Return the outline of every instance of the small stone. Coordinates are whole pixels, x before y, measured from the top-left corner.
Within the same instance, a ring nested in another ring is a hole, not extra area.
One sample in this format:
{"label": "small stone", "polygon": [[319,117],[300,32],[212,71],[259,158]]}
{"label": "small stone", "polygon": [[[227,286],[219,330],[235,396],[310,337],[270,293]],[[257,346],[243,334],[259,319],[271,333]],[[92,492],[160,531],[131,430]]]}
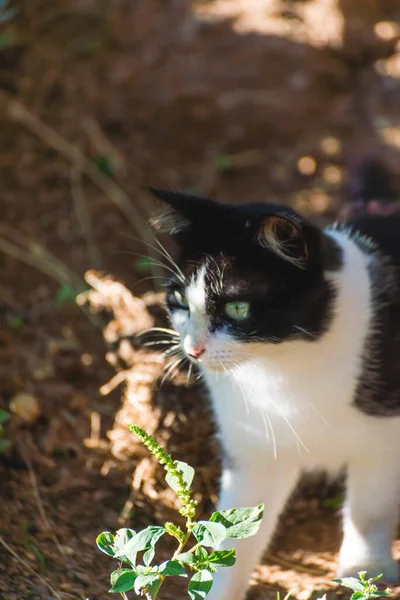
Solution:
{"label": "small stone", "polygon": [[41,413],[40,408],[39,402],[36,397],[31,394],[27,393],[18,393],[11,399],[9,407],[12,413],[27,423],[31,424],[37,421]]}

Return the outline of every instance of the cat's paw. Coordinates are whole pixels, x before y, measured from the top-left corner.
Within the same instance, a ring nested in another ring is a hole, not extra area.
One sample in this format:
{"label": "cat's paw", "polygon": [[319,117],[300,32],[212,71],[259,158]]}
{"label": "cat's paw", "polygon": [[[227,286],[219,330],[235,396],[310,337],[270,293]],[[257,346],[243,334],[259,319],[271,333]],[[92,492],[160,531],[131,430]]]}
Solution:
{"label": "cat's paw", "polygon": [[340,578],[351,576],[354,577],[358,577],[358,573],[365,570],[367,574],[367,578],[374,577],[382,574],[382,581],[389,583],[397,583],[400,579],[399,563],[391,558],[380,562],[375,562],[371,564],[359,564],[355,563],[349,564],[339,564],[337,575]]}

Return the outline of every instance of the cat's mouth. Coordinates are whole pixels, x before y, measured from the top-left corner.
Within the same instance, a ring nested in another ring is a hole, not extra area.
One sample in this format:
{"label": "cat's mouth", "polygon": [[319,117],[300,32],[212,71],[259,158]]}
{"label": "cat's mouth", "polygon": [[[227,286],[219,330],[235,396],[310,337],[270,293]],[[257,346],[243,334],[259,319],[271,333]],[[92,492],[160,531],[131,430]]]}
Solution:
{"label": "cat's mouth", "polygon": [[238,357],[234,352],[226,351],[206,351],[202,355],[196,358],[186,353],[188,359],[201,368],[218,372],[227,372],[239,366],[242,361],[241,357]]}

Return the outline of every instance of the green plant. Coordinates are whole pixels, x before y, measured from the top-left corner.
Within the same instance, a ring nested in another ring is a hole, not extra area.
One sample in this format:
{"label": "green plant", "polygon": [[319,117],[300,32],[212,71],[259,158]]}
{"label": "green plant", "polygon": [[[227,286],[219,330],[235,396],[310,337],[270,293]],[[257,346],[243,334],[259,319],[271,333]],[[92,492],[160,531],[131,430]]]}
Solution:
{"label": "green plant", "polygon": [[214,158],[214,164],[217,170],[222,171],[226,171],[231,169],[233,164],[232,158],[229,155],[221,153]]}
{"label": "green plant", "polygon": [[9,0],[0,0],[0,22],[5,22],[9,21],[16,15],[16,11],[14,7],[10,6],[10,4]]}
{"label": "green plant", "polygon": [[10,442],[6,439],[4,437],[4,431],[3,424],[8,421],[10,417],[9,413],[5,411],[0,409],[0,454],[4,453],[9,447],[10,446]]}
{"label": "green plant", "polygon": [[382,575],[367,579],[367,575],[366,571],[360,571],[358,579],[354,577],[346,577],[332,580],[350,589],[354,592],[349,600],[368,600],[374,598],[386,597],[391,594],[391,590],[387,588],[384,590],[380,591],[374,583],[376,581],[382,577]]}
{"label": "green plant", "polygon": [[[16,9],[12,6],[10,6],[10,2],[7,0],[0,0],[0,24],[3,28],[11,23],[16,14]],[[18,39],[14,31],[10,31],[9,28],[0,32],[0,51],[16,45],[18,43]]]}
{"label": "green plant", "polygon": [[[168,484],[176,493],[180,501],[179,513],[186,519],[184,528],[172,523],[165,523],[163,527],[152,525],[139,532],[126,528],[118,530],[115,535],[110,532],[103,532],[98,536],[96,541],[100,550],[119,561],[119,566],[111,575],[111,593],[119,593],[126,599],[126,593],[133,590],[138,595],[143,595],[149,600],[155,600],[165,579],[170,576],[191,577],[188,586],[188,593],[191,600],[204,600],[211,589],[213,582],[213,574],[221,567],[231,567],[235,562],[235,549],[214,550],[226,539],[241,539],[254,535],[258,530],[263,514],[263,505],[246,508],[235,508],[213,513],[208,521],[195,519],[197,503],[192,497],[191,486],[194,476],[194,469],[186,463],[174,460],[152,437],[139,427],[132,425],[129,429],[140,438],[143,443],[164,467]],[[152,564],[155,554],[155,548],[158,541],[165,534],[174,538],[178,544],[171,558],[159,564]],[[138,553],[142,553],[143,564],[139,564],[137,559]],[[187,550],[187,544],[193,539],[191,547]]]}
{"label": "green plant", "polygon": [[55,296],[54,303],[57,305],[73,304],[76,302],[76,298],[79,294],[88,290],[89,288],[86,286],[77,289],[71,285],[65,284],[58,289]]}

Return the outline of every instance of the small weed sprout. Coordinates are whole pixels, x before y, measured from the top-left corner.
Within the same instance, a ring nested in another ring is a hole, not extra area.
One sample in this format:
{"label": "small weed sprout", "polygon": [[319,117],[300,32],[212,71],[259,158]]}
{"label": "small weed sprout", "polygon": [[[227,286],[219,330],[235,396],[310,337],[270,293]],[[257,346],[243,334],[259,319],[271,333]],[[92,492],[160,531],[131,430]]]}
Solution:
{"label": "small weed sprout", "polygon": [[380,591],[374,583],[376,581],[382,577],[382,575],[367,579],[367,575],[366,571],[360,571],[358,579],[354,577],[346,577],[332,580],[353,591],[353,593],[350,600],[368,600],[375,598],[387,597],[391,594],[391,590],[387,588],[384,590]]}
{"label": "small weed sprout", "polygon": [[[140,438],[143,443],[164,467],[168,484],[176,493],[180,501],[179,513],[186,519],[184,529],[172,523],[166,523],[162,526],[150,526],[139,532],[126,528],[118,530],[115,535],[110,532],[102,532],[96,539],[99,549],[119,562],[118,568],[112,572],[110,593],[119,593],[127,600],[127,593],[132,591],[137,595],[145,596],[147,600],[155,600],[166,577],[175,576],[189,578],[188,593],[191,600],[204,600],[212,587],[214,573],[221,567],[229,567],[235,564],[235,549],[216,550],[225,539],[241,539],[254,535],[258,530],[262,519],[264,506],[231,509],[213,513],[208,521],[196,521],[197,502],[192,498],[191,487],[194,476],[194,469],[186,463],[174,460],[155,439],[139,427],[132,425],[129,429]],[[152,564],[155,556],[155,548],[158,541],[165,533],[177,541],[177,548],[170,559],[160,564]],[[193,539],[191,547],[187,550],[187,544]],[[142,560],[138,562],[138,554],[142,554]]]}
{"label": "small weed sprout", "polygon": [[[204,600],[212,588],[214,574],[218,568],[234,566],[235,560],[235,549],[216,550],[225,539],[240,539],[250,537],[258,531],[263,515],[264,506],[231,509],[213,513],[208,521],[196,521],[197,502],[192,498],[191,487],[195,472],[193,468],[184,462],[174,460],[154,438],[137,426],[131,424],[130,430],[139,437],[142,442],[165,468],[167,484],[176,492],[180,502],[179,512],[186,520],[184,528],[168,522],[162,527],[152,525],[139,532],[126,528],[118,530],[115,535],[110,532],[103,532],[96,538],[97,545],[101,551],[119,562],[118,568],[111,573],[111,586],[110,593],[119,593],[124,599],[128,600],[127,593],[133,591],[136,596],[145,596],[147,600],[155,600],[165,579],[172,576],[189,578],[188,593],[191,600]],[[380,592],[375,583],[382,575],[368,579],[365,571],[361,571],[358,579],[352,576],[333,580],[354,592],[349,600],[366,600],[389,596],[392,591],[388,588]],[[155,548],[158,540],[166,534],[174,538],[177,542],[177,546],[170,559],[159,564],[152,564],[155,557]],[[290,591],[283,600],[289,600],[291,596]],[[191,548],[187,549],[187,545],[192,538]],[[143,560],[137,561],[139,553]],[[326,600],[325,595],[318,600]],[[277,591],[277,600],[281,599]]]}

